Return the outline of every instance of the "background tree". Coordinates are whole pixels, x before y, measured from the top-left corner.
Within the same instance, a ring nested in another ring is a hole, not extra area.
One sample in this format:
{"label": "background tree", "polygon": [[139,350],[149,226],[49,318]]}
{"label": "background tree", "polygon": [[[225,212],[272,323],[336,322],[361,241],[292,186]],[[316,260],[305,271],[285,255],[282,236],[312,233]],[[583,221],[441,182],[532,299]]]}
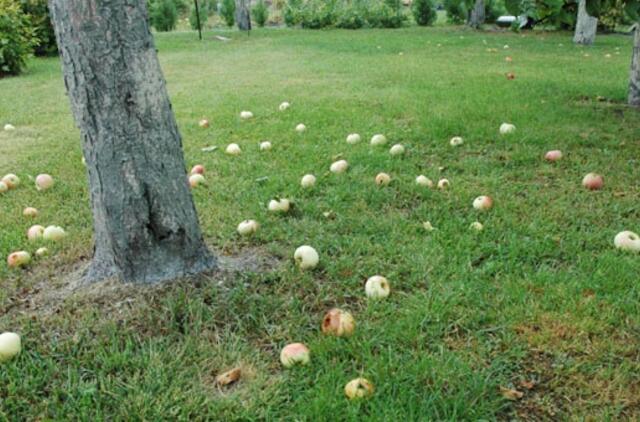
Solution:
{"label": "background tree", "polygon": [[597,31],[598,19],[589,15],[586,9],[586,0],[579,0],[577,19],[574,37],[573,39],[574,43],[585,45],[590,45],[594,43]]}
{"label": "background tree", "polygon": [[480,27],[484,23],[485,19],[485,9],[484,0],[475,0],[474,5],[469,12],[469,16],[468,23],[469,26],[476,29]]}
{"label": "background tree", "polygon": [[238,2],[236,6],[236,17],[238,29],[242,31],[251,31],[251,18],[249,8],[249,0],[237,0]]}
{"label": "background tree", "polygon": [[60,52],[65,83],[76,123],[82,134],[82,147],[87,166],[94,227],[94,253],[91,265],[85,276],[87,281],[98,281],[113,277],[132,282],[147,283],[163,281],[215,268],[217,262],[206,247],[201,234],[194,204],[188,187],[181,140],[168,96],[148,23],[145,0],[50,0],[49,4]]}

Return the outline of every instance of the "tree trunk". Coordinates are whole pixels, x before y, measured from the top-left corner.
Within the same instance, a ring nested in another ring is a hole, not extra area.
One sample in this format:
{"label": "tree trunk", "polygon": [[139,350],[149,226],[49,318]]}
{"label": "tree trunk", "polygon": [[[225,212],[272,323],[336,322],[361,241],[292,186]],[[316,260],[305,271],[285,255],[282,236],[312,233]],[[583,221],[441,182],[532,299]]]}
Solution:
{"label": "tree trunk", "polygon": [[475,0],[474,8],[470,12],[468,24],[471,28],[478,29],[485,21],[485,9],[484,0]]}
{"label": "tree trunk", "polygon": [[202,272],[216,267],[216,261],[206,247],[201,234],[194,204],[188,185],[181,140],[168,96],[148,23],[145,0],[48,0],[61,57],[65,83],[76,123],[82,134],[82,147],[87,167],[94,224],[94,257],[85,277],[86,281],[92,282],[114,277],[126,282],[153,283]]}
{"label": "tree trunk", "polygon": [[629,105],[640,106],[640,23],[635,23],[635,31],[633,49],[630,76],[628,100]]}
{"label": "tree trunk", "polygon": [[236,7],[236,19],[239,30],[243,31],[251,31],[251,19],[250,14],[249,7],[246,0],[239,0],[239,1]]}
{"label": "tree trunk", "polygon": [[586,9],[586,0],[579,0],[578,11],[576,27],[573,41],[577,44],[590,45],[594,43],[596,35],[598,19],[589,15]]}

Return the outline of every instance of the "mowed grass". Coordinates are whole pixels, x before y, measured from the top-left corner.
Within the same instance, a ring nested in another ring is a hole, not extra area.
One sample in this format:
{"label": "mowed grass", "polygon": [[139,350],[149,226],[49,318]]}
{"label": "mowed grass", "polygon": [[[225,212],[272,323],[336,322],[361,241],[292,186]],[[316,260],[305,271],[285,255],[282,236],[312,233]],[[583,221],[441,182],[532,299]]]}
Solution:
{"label": "mowed grass", "polygon": [[[0,419],[231,420],[316,420],[640,419],[640,256],[616,251],[612,237],[621,230],[640,231],[640,112],[625,106],[631,39],[623,36],[599,36],[594,48],[575,48],[568,33],[477,33],[445,26],[437,29],[334,31],[260,30],[248,36],[226,31],[232,42],[198,41],[194,33],[156,34],[157,47],[184,143],[187,165],[206,165],[208,185],[193,191],[206,241],[221,254],[259,253],[279,261],[268,271],[247,271],[223,280],[206,278],[118,298],[61,298],[54,312],[10,312],[0,317],[0,329],[22,333],[24,353],[0,367]],[[14,123],[16,132],[0,132],[0,173],[18,173],[24,185],[0,197],[0,257],[18,249],[36,250],[24,236],[31,223],[20,214],[28,204],[41,210],[36,223],[61,225],[70,233],[64,242],[49,246],[53,256],[17,272],[0,265],[0,309],[14,309],[38,289],[59,285],[78,262],[91,256],[91,218],[79,134],[73,125],[57,59],[37,59],[23,77],[0,80],[0,123]],[[352,338],[325,338],[318,329],[324,312],[335,305],[353,312],[358,326]],[[283,371],[278,358],[281,347],[296,340],[306,343],[313,353],[310,365]],[[387,276],[394,290],[388,300],[370,303],[364,295],[364,280],[375,273]],[[293,266],[292,253],[299,244],[313,245],[322,256],[318,270],[302,273]],[[368,400],[350,402],[343,396],[344,383],[361,375],[375,383],[377,392]],[[243,379],[230,389],[215,388],[215,375],[236,365],[244,369]],[[266,202],[279,195],[295,201],[295,212],[280,217],[266,212]],[[428,190],[413,183],[418,174],[452,181],[448,191]],[[254,239],[238,239],[235,225],[251,217],[262,225]],[[581,188],[582,175],[593,171],[605,175],[605,189],[592,192]],[[30,179],[41,171],[55,176],[56,188],[38,194]],[[480,214],[470,204],[482,194],[494,197],[494,209]],[[331,175],[327,168],[338,156],[350,162],[348,173]],[[548,149],[561,149],[566,157],[554,165],[541,159]],[[315,189],[303,191],[298,182],[308,172],[319,177]],[[390,186],[378,188],[373,179],[381,170],[393,176]],[[369,138],[383,132],[390,141],[386,147],[370,147]],[[502,121],[516,124],[516,134],[501,137],[497,130]],[[236,141],[244,151],[238,158],[224,155],[223,148]],[[398,142],[407,148],[405,157],[391,157],[387,149]],[[353,131],[362,134],[362,143],[348,146],[344,138]],[[511,401],[503,395],[504,388],[521,391],[524,397]],[[455,134],[464,137],[464,145],[453,149],[448,141]],[[261,153],[257,144],[270,139],[274,149]],[[239,111],[251,110],[256,118],[241,122]],[[482,233],[468,229],[475,220],[485,224]],[[300,136],[293,128],[302,121],[309,129]],[[209,130],[197,126],[201,117],[212,121]],[[287,112],[277,111],[282,100],[293,104]],[[221,148],[213,153],[200,151],[211,144]],[[436,230],[424,231],[423,221],[430,221]]]}

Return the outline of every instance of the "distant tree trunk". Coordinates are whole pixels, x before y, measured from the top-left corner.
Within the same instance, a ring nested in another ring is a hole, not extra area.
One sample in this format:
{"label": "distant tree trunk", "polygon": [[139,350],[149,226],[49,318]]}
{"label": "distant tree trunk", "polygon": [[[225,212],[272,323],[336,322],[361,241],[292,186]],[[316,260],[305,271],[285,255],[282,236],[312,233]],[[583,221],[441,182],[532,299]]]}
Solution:
{"label": "distant tree trunk", "polygon": [[203,241],[193,200],[188,186],[181,140],[168,96],[148,23],[145,0],[48,0],[61,57],[65,83],[76,123],[82,134],[84,155],[87,167],[94,224],[94,254],[91,266],[85,275],[86,281],[92,282],[114,277],[127,282],[150,283],[163,281],[215,268],[216,262]]}
{"label": "distant tree trunk", "polygon": [[589,15],[586,8],[586,0],[579,0],[576,28],[573,41],[577,44],[590,45],[594,43],[596,35],[598,19]]}
{"label": "distant tree trunk", "polygon": [[239,0],[236,9],[236,17],[238,29],[242,31],[251,31],[251,21],[248,0]]}
{"label": "distant tree trunk", "polygon": [[476,0],[473,8],[470,12],[469,16],[468,25],[474,29],[478,29],[485,21],[485,9],[484,0]]}
{"label": "distant tree trunk", "polygon": [[635,31],[633,49],[630,76],[628,100],[629,105],[640,106],[640,23],[635,23]]}

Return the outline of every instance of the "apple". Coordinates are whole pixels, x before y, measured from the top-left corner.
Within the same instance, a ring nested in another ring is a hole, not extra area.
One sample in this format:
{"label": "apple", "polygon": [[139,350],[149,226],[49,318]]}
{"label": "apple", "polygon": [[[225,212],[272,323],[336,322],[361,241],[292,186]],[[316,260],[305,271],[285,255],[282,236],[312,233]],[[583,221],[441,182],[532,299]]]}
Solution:
{"label": "apple", "polygon": [[268,141],[264,141],[260,143],[259,147],[261,151],[267,151],[271,149],[272,148],[272,144]]}
{"label": "apple", "polygon": [[331,164],[330,169],[331,172],[337,174],[344,173],[348,168],[348,162],[345,160],[340,160]]}
{"label": "apple", "polygon": [[10,124],[5,124],[4,126],[4,130],[7,131],[11,131],[15,130],[15,126],[14,126]]}
{"label": "apple", "polygon": [[371,139],[370,144],[374,146],[382,145],[386,144],[387,140],[385,136],[382,134],[375,134]]}
{"label": "apple", "polygon": [[0,181],[0,193],[4,193],[8,191],[9,189],[6,183]]}
{"label": "apple", "polygon": [[361,140],[361,139],[360,135],[356,133],[351,133],[353,134],[349,134],[346,139],[346,142],[350,144],[355,144],[360,142]]}
{"label": "apple", "polygon": [[285,368],[289,368],[298,365],[305,365],[309,363],[310,359],[310,352],[308,348],[304,344],[300,343],[291,343],[284,347],[281,352],[280,356],[280,360],[282,364]]}
{"label": "apple", "polygon": [[268,206],[268,210],[272,212],[280,212],[285,213],[289,211],[290,207],[290,202],[288,199],[284,198],[279,198],[281,199],[274,199],[269,202]]}
{"label": "apple", "polygon": [[515,125],[508,123],[502,123],[499,128],[499,133],[502,135],[510,134],[514,132],[515,132],[516,128]]}
{"label": "apple", "polygon": [[560,160],[563,156],[562,152],[559,150],[551,150],[546,153],[544,157],[546,161],[554,162]]}
{"label": "apple", "polygon": [[508,56],[506,58],[505,56],[505,61],[509,63],[512,62],[512,57]]}
{"label": "apple", "polygon": [[238,233],[243,236],[246,236],[254,234],[259,228],[259,223],[258,223],[254,220],[244,220],[238,225],[237,230]]}
{"label": "apple", "polygon": [[282,102],[279,106],[279,111],[283,111],[287,110],[290,106],[290,103],[285,101],[286,102]]}
{"label": "apple", "polygon": [[44,247],[43,247],[36,249],[35,255],[38,257],[43,257],[49,254],[49,252],[48,248]]}
{"label": "apple", "polygon": [[209,121],[206,119],[201,119],[198,123],[201,128],[208,128],[209,126]]}
{"label": "apple", "polygon": [[241,119],[249,119],[253,118],[253,113],[250,111],[241,111],[240,116]]}
{"label": "apple", "polygon": [[446,189],[450,187],[450,183],[448,179],[444,178],[439,180],[437,185],[439,189],[443,189],[442,190]]}
{"label": "apple", "polygon": [[58,241],[63,239],[66,235],[66,233],[61,227],[57,226],[49,226],[47,227],[46,227],[43,233],[43,237],[45,240]]}
{"label": "apple", "polygon": [[241,150],[238,144],[234,143],[230,143],[226,148],[225,152],[230,155],[237,155],[241,154]]}
{"label": "apple", "polygon": [[426,221],[422,223],[423,227],[426,231],[430,232],[434,230],[436,230],[435,229],[430,222],[431,221]]}
{"label": "apple", "polygon": [[329,335],[340,337],[345,336],[350,336],[353,332],[355,328],[355,321],[353,317],[349,312],[336,308],[332,309],[324,316],[321,327],[323,333]]}
{"label": "apple", "polygon": [[314,186],[316,182],[316,177],[311,174],[307,174],[301,178],[301,186],[304,188],[310,188]]}
{"label": "apple", "polygon": [[14,174],[8,174],[3,177],[1,181],[5,183],[8,188],[9,189],[13,189],[17,187],[20,183],[20,179]]}
{"label": "apple", "polygon": [[602,188],[604,183],[604,179],[601,175],[594,173],[589,173],[585,175],[582,181],[582,185],[586,188],[590,190],[598,190]]}
{"label": "apple", "polygon": [[392,156],[403,155],[405,151],[405,149],[403,145],[399,144],[396,144],[391,147],[390,151],[389,151]]}
{"label": "apple", "polygon": [[429,188],[433,187],[433,183],[430,179],[423,175],[416,176],[415,183],[421,186],[429,187]]}
{"label": "apple", "polygon": [[8,267],[11,268],[23,267],[29,264],[31,260],[31,257],[29,253],[25,251],[18,251],[12,253],[8,255],[7,260]]}
{"label": "apple", "polygon": [[19,335],[15,333],[9,332],[5,332],[0,335],[0,363],[8,361],[20,353],[21,349],[21,340]]}
{"label": "apple", "polygon": [[30,207],[26,207],[23,211],[23,216],[28,217],[34,218],[38,215],[38,211],[36,208]]}
{"label": "apple", "polygon": [[481,223],[476,221],[477,222],[473,222],[470,226],[470,230],[471,229],[478,231],[482,231],[484,227],[483,226]]}
{"label": "apple", "polygon": [[346,384],[345,389],[345,395],[351,400],[368,397],[374,393],[374,385],[368,380],[364,378],[357,378]]}
{"label": "apple", "polygon": [[389,184],[391,180],[391,176],[386,173],[383,172],[378,174],[375,178],[375,183],[379,186],[385,186]]}
{"label": "apple", "polygon": [[38,191],[42,191],[46,190],[50,188],[54,185],[54,179],[48,174],[40,174],[36,177],[35,182],[36,188]]}
{"label": "apple", "polygon": [[319,261],[319,256],[316,250],[312,246],[304,245],[297,248],[294,254],[294,259],[300,269],[304,270],[308,269],[312,269],[316,267]]}
{"label": "apple", "polygon": [[515,78],[515,73],[511,72],[507,72],[509,73],[505,73],[507,74],[505,75],[508,80],[514,80]]}
{"label": "apple", "polygon": [[45,229],[43,226],[39,225],[33,225],[28,229],[27,233],[27,237],[30,241],[34,241],[43,237],[43,234]]}
{"label": "apple", "polygon": [[505,45],[504,44],[503,49],[509,49],[509,45]]}
{"label": "apple", "polygon": [[191,188],[195,188],[201,184],[205,184],[206,183],[206,179],[205,178],[202,174],[197,173],[191,175],[188,180]]}
{"label": "apple", "polygon": [[451,138],[450,143],[451,146],[459,146],[463,144],[464,143],[463,138],[459,136],[454,136],[456,137]]}
{"label": "apple", "polygon": [[192,175],[197,174],[204,175],[205,173],[205,168],[203,165],[197,164],[199,165],[195,165],[191,170],[190,174]]}
{"label": "apple", "polygon": [[388,297],[390,293],[390,286],[388,280],[384,277],[379,275],[374,275],[367,280],[365,284],[365,292],[368,297],[374,299],[382,299]]}
{"label": "apple", "polygon": [[629,231],[622,231],[616,235],[614,239],[614,243],[615,247],[622,250],[636,252],[640,252],[640,236],[633,232]]}
{"label": "apple", "polygon": [[301,123],[297,125],[295,129],[298,133],[304,133],[302,132],[306,131],[306,126],[302,123]]}
{"label": "apple", "polygon": [[478,197],[473,201],[473,207],[477,210],[484,211],[488,210],[492,207],[493,203],[493,202],[492,198],[488,196],[483,195]]}

